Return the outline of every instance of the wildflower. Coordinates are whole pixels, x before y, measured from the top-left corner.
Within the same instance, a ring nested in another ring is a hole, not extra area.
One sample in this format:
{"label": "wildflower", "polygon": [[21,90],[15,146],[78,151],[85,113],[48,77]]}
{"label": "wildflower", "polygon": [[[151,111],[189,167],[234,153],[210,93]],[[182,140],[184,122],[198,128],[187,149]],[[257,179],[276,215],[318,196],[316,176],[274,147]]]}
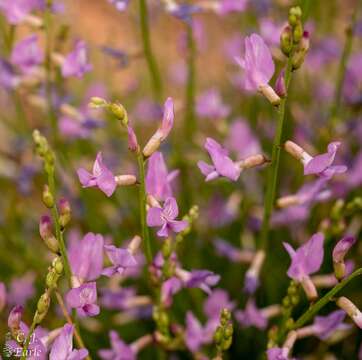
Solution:
{"label": "wildflower", "polygon": [[220,15],[224,15],[228,14],[232,12],[243,12],[246,8],[248,0],[220,0],[217,8]]}
{"label": "wildflower", "polygon": [[287,336],[286,340],[281,348],[277,347],[271,348],[267,350],[267,359],[270,360],[295,360],[289,356],[289,355],[292,349],[297,338],[297,334],[295,331],[291,331]]}
{"label": "wildflower", "polygon": [[143,154],[146,158],[150,156],[157,150],[161,144],[168,136],[173,126],[174,118],[174,107],[172,98],[169,97],[166,101],[164,105],[164,109],[162,121],[161,125],[158,129],[153,135],[145,146],[143,150]]}
{"label": "wildflower", "polygon": [[237,304],[229,299],[229,294],[225,290],[221,289],[216,289],[212,291],[212,292],[204,303],[203,308],[205,315],[207,315],[209,319],[216,319],[218,322],[220,315],[221,311],[225,308],[232,312]]}
{"label": "wildflower", "polygon": [[160,226],[161,228],[157,233],[158,236],[163,237],[168,237],[171,231],[172,232],[176,233],[180,232],[186,228],[188,224],[188,222],[184,220],[174,220],[178,215],[178,207],[175,198],[169,196],[165,201],[162,208],[158,207],[152,207],[148,210],[147,217],[147,225],[151,227],[156,227]]}
{"label": "wildflower", "polygon": [[182,289],[183,284],[182,284],[181,280],[176,277],[171,277],[164,282],[162,283],[161,292],[161,301],[163,306],[167,307],[171,306],[172,302],[173,296]]}
{"label": "wildflower", "polygon": [[214,120],[215,119],[221,119],[225,118],[229,115],[230,111],[230,107],[224,104],[222,100],[221,96],[219,92],[215,87],[206,91],[197,98],[196,109],[197,114],[201,118],[206,118]]}
{"label": "wildflower", "polygon": [[265,257],[265,252],[261,250],[255,254],[253,258],[250,266],[245,275],[245,278],[244,291],[249,294],[253,294],[259,286],[259,276]]}
{"label": "wildflower", "polygon": [[353,246],[356,241],[356,239],[352,236],[350,236],[346,235],[348,236],[343,237],[336,245],[333,250],[333,255],[332,253],[333,260],[334,272],[337,279],[340,280],[345,276],[346,268],[346,266],[344,260],[345,257],[350,248]]}
{"label": "wildflower", "polygon": [[85,281],[93,281],[97,279],[102,272],[103,264],[103,250],[104,240],[102,235],[89,232],[80,240],[76,241],[74,240],[70,242],[68,253],[69,261],[73,276],[77,277],[79,283],[83,283]]}
{"label": "wildflower", "polygon": [[62,329],[61,333],[58,335],[53,344],[49,356],[49,360],[82,360],[88,356],[88,350],[84,349],[78,349],[80,350],[73,349],[73,339],[74,325],[69,324],[65,324]]}
{"label": "wildflower", "polygon": [[34,296],[35,290],[34,286],[35,274],[32,272],[26,272],[23,276],[15,278],[11,281],[8,296],[8,300],[9,304],[25,305],[26,302]]}
{"label": "wildflower", "polygon": [[203,327],[196,317],[195,317],[191,311],[188,311],[186,315],[186,322],[185,341],[186,345],[191,352],[196,352],[200,349],[202,345],[207,344],[211,342],[213,337],[213,333],[215,329],[215,326],[210,327],[208,326]]}
{"label": "wildflower", "polygon": [[6,89],[14,89],[20,82],[20,78],[16,74],[15,70],[12,64],[6,60],[2,59],[0,59],[0,84]]}
{"label": "wildflower", "polygon": [[97,300],[97,291],[95,282],[90,282],[81,285],[78,287],[71,289],[66,295],[66,300],[68,305],[72,308],[76,308],[79,316],[94,316],[98,315],[100,311],[99,306],[95,304]]}
{"label": "wildflower", "polygon": [[52,223],[51,218],[47,215],[45,215],[41,217],[39,224],[39,232],[41,237],[48,248],[50,250],[54,253],[57,253],[59,250],[59,246],[58,241],[55,237],[52,230]]}
{"label": "wildflower", "polygon": [[98,354],[102,360],[113,360],[117,359],[128,360],[136,360],[136,354],[132,348],[132,347],[127,344],[121,339],[116,331],[113,330],[109,332],[110,341],[111,345],[111,349],[102,349],[98,351]]}
{"label": "wildflower", "polygon": [[92,70],[92,65],[88,63],[88,58],[87,49],[86,45],[84,41],[77,41],[74,50],[67,55],[62,63],[61,68],[62,75],[65,77],[69,77],[74,76],[80,78],[86,73]]}
{"label": "wildflower", "polygon": [[287,141],[285,144],[285,150],[298,160],[301,161],[304,166],[304,175],[316,174],[317,175],[328,179],[332,178],[334,174],[343,173],[347,171],[347,167],[343,165],[333,165],[337,151],[341,143],[339,142],[333,142],[328,145],[328,149],[327,153],[321,154],[313,157],[309,154],[302,148],[298,145],[291,141]]}
{"label": "wildflower", "polygon": [[146,187],[147,193],[153,196],[158,200],[164,200],[169,197],[172,197],[171,183],[175,178],[178,175],[179,171],[175,170],[168,173],[165,161],[161,152],[154,152],[150,157],[148,161],[148,168],[146,178]]}
{"label": "wildflower", "polygon": [[113,266],[105,268],[102,273],[104,275],[110,277],[116,273],[123,274],[126,269],[128,268],[137,266],[137,262],[134,256],[130,250],[122,248],[118,248],[112,245],[105,245],[104,247],[107,254],[109,258],[113,265]]}
{"label": "wildflower", "polygon": [[102,191],[109,197],[113,194],[117,186],[115,178],[112,172],[104,165],[101,152],[99,152],[94,163],[93,167],[92,174],[80,167],[77,171],[78,176],[81,183],[84,188],[90,187],[94,187],[96,186]]}
{"label": "wildflower", "polygon": [[13,332],[19,329],[20,327],[20,323],[23,313],[23,307],[18,305],[17,304],[10,312],[8,318],[8,325],[9,329]]}
{"label": "wildflower", "polygon": [[288,243],[283,243],[284,246],[291,258],[291,264],[287,273],[289,277],[301,283],[309,299],[314,299],[318,296],[315,287],[310,278],[309,275],[317,272],[320,268],[323,260],[324,252],[323,246],[324,236],[322,233],[317,233],[312,236],[310,240],[295,251]]}
{"label": "wildflower", "polygon": [[199,288],[208,294],[211,294],[210,286],[214,286],[220,281],[220,276],[208,270],[192,270],[191,272],[181,269],[176,269],[176,276],[183,281],[184,286],[190,288]]}
{"label": "wildflower", "polygon": [[139,147],[136,135],[133,129],[130,125],[127,126],[128,140],[128,147],[130,151],[134,152],[138,151]]}
{"label": "wildflower", "polygon": [[237,62],[244,70],[245,74],[244,85],[246,90],[251,91],[260,91],[273,105],[277,105],[281,102],[279,97],[268,83],[274,74],[275,68],[271,53],[264,41],[258,34],[253,34],[250,36],[245,38],[245,51],[244,58],[239,57],[235,58]]}
{"label": "wildflower", "polygon": [[238,263],[247,263],[251,262],[254,257],[254,253],[251,251],[245,250],[241,250],[225,241],[220,239],[216,239],[214,243],[215,248],[217,253],[221,256],[225,256],[227,258],[231,261]]}
{"label": "wildflower", "polygon": [[38,47],[38,35],[33,34],[28,36],[22,40],[15,44],[14,48],[11,54],[11,63],[19,67],[19,68],[24,74],[28,74],[32,73],[43,60],[43,54],[42,50]]}
{"label": "wildflower", "polygon": [[0,10],[4,15],[9,23],[13,25],[19,24],[23,21],[28,17],[30,13],[38,7],[37,1],[29,0],[10,0],[12,1],[4,0],[0,0]]}
{"label": "wildflower", "polygon": [[238,320],[243,327],[247,327],[254,326],[259,329],[263,330],[267,327],[267,323],[268,323],[267,319],[263,314],[256,306],[255,302],[253,299],[249,299],[247,303],[244,311],[237,311],[235,314],[236,319]]}

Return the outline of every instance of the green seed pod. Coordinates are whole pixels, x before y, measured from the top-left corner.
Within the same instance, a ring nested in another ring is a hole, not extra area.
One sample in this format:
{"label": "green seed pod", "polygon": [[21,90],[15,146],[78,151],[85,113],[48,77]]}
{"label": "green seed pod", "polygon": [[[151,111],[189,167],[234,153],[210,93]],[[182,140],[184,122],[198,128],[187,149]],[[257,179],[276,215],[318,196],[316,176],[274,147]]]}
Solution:
{"label": "green seed pod", "polygon": [[59,257],[57,257],[53,260],[52,265],[57,274],[62,274],[63,270],[63,266],[62,259]]}
{"label": "green seed pod", "polygon": [[59,274],[56,273],[54,269],[53,269],[47,273],[46,280],[46,286],[51,289],[53,289],[57,287],[57,283],[59,278]]}
{"label": "green seed pod", "polygon": [[46,293],[42,294],[38,301],[37,306],[37,312],[39,312],[39,314],[42,314],[47,312],[49,308],[50,304],[50,297],[48,293],[49,292],[44,292]]}
{"label": "green seed pod", "polygon": [[54,205],[54,199],[52,194],[51,193],[48,185],[44,185],[42,196],[42,200],[44,204],[47,208],[52,208]]}
{"label": "green seed pod", "polygon": [[124,126],[127,126],[128,124],[128,118],[127,113],[123,105],[115,103],[113,103],[109,105],[109,110],[121,121]]}

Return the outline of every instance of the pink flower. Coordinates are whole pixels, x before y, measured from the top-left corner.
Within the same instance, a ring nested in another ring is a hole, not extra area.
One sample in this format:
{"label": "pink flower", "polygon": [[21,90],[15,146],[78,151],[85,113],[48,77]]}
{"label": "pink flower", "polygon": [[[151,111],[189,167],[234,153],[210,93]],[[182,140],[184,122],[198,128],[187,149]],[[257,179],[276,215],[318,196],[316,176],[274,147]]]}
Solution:
{"label": "pink flower", "polygon": [[135,258],[129,249],[118,248],[112,245],[105,245],[104,247],[109,258],[113,265],[113,266],[105,268],[101,274],[105,275],[109,277],[113,275],[118,272],[119,274],[123,274],[126,269],[130,267],[134,267],[137,266],[137,262]]}
{"label": "pink flower", "polygon": [[260,87],[266,86],[274,74],[275,68],[271,53],[264,41],[258,34],[253,34],[250,36],[245,38],[245,51],[244,58],[238,57],[236,59],[237,63],[244,69],[245,74],[244,85],[246,90],[251,91],[256,91],[260,90]]}
{"label": "pink flower", "polygon": [[198,166],[202,174],[206,176],[206,181],[212,180],[220,176],[226,177],[235,182],[239,178],[241,171],[241,169],[239,165],[231,160],[228,156],[228,151],[224,148],[221,145],[211,138],[207,138],[205,144],[205,148],[208,152],[212,160],[213,165],[209,165],[203,161],[198,161]]}
{"label": "pink flower", "polygon": [[96,305],[97,297],[97,291],[95,282],[90,282],[82,285],[76,288],[71,289],[66,295],[66,301],[68,305],[72,308],[76,308],[79,316],[95,316],[99,314],[100,310],[98,305]]}
{"label": "pink flower", "polygon": [[177,203],[174,197],[170,197],[165,200],[163,208],[153,207],[148,210],[147,218],[147,222],[148,226],[152,227],[156,227],[161,226],[161,229],[157,233],[158,236],[163,237],[168,237],[172,231],[176,233],[180,232],[186,228],[188,224],[188,222],[184,220],[175,220],[179,213]]}
{"label": "pink flower", "polygon": [[96,186],[102,191],[109,197],[112,195],[115,190],[117,185],[113,173],[104,165],[101,152],[99,152],[94,163],[93,167],[92,174],[80,167],[77,171],[78,176],[81,183],[84,188],[90,187],[94,187]]}
{"label": "pink flower", "polygon": [[80,78],[86,73],[92,70],[92,65],[88,63],[88,57],[86,45],[84,41],[77,41],[74,50],[67,55],[61,67],[61,72],[64,77],[69,77],[74,76]]}

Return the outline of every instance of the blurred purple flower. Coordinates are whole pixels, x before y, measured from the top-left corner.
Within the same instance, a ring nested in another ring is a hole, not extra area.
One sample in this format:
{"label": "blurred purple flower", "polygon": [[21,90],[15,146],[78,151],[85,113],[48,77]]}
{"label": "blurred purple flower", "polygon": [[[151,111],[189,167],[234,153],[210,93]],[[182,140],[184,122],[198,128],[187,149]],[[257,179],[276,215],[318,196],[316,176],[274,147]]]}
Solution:
{"label": "blurred purple flower", "polygon": [[213,165],[209,165],[203,161],[199,161],[197,165],[202,173],[206,177],[205,181],[209,181],[214,179],[220,176],[226,177],[235,182],[239,178],[241,171],[241,169],[239,165],[231,160],[228,156],[228,151],[224,148],[221,145],[211,138],[207,138],[204,147],[208,152],[212,160]]}
{"label": "blurred purple flower", "polygon": [[210,286],[214,286],[219,282],[220,278],[220,276],[208,270],[193,270],[188,274],[188,278],[185,283],[185,286],[189,288],[199,288],[204,291],[208,294],[211,294],[211,291]]}
{"label": "blurred purple flower", "polygon": [[44,55],[38,44],[38,36],[35,34],[31,34],[31,35],[16,43],[12,51],[11,56],[11,64],[18,66],[21,71],[25,74],[30,74],[42,63]]}
{"label": "blurred purple flower", "polygon": [[164,282],[162,283],[161,292],[161,301],[163,305],[167,307],[171,306],[173,298],[174,295],[181,290],[182,286],[182,284],[181,280],[176,277],[171,277]]}
{"label": "blurred purple flower", "polygon": [[77,171],[78,176],[81,183],[84,188],[90,187],[94,187],[96,186],[102,191],[109,197],[112,195],[115,190],[117,185],[113,173],[104,165],[101,152],[98,152],[96,159],[93,166],[92,174],[80,167]]}
{"label": "blurred purple flower", "polygon": [[266,86],[274,74],[275,68],[271,53],[269,49],[264,42],[264,41],[258,34],[253,34],[250,36],[245,38],[245,51],[244,58],[238,57],[236,59],[237,63],[244,69],[244,81],[245,89],[249,91],[258,91],[261,87]]}
{"label": "blurred purple flower", "polygon": [[196,352],[200,349],[202,345],[210,343],[212,341],[214,326],[211,328],[207,326],[203,327],[196,317],[195,317],[191,311],[188,311],[186,315],[186,322],[185,341],[186,345],[191,352]]}
{"label": "blurred purple flower", "polygon": [[168,237],[171,231],[172,232],[176,233],[180,232],[186,228],[188,224],[188,222],[184,220],[174,220],[178,215],[178,207],[175,198],[169,196],[164,203],[163,208],[153,207],[148,210],[147,217],[147,225],[151,227],[162,227],[157,233],[158,236],[163,237]]}
{"label": "blurred purple flower", "polygon": [[126,10],[130,1],[131,0],[108,0],[111,4],[115,6],[118,11],[122,12]]}
{"label": "blurred purple flower", "polygon": [[12,89],[16,87],[19,83],[20,82],[20,78],[16,75],[14,68],[11,63],[6,60],[2,59],[0,59],[0,85],[4,87],[6,89]]}
{"label": "blurred purple flower", "polygon": [[96,305],[97,297],[97,290],[95,282],[89,282],[82,285],[76,288],[70,289],[66,295],[66,301],[68,305],[72,308],[76,308],[79,316],[95,316],[99,314],[100,310],[98,305]]}
{"label": "blurred purple flower", "polygon": [[304,175],[316,174],[323,177],[326,177],[327,179],[331,178],[334,174],[343,173],[347,171],[347,167],[343,165],[333,165],[337,151],[341,143],[339,142],[333,142],[328,145],[328,152],[323,154],[318,155],[310,158],[308,157],[303,161],[304,165]]}
{"label": "blurred purple flower", "polygon": [[267,326],[268,321],[267,319],[257,307],[255,303],[254,299],[249,299],[247,303],[244,311],[238,310],[235,313],[235,317],[240,324],[244,327],[248,327],[253,326],[261,330],[264,330]]}
{"label": "blurred purple flower", "polygon": [[127,345],[123,340],[121,340],[117,332],[112,329],[109,333],[110,341],[111,345],[111,349],[102,349],[98,351],[98,354],[102,360],[136,360],[136,355],[131,346]]}
{"label": "blurred purple flower", "polygon": [[341,325],[345,317],[346,313],[342,310],[338,310],[333,312],[326,316],[316,316],[314,320],[313,327],[315,335],[322,340],[325,340],[333,334]]}
{"label": "blurred purple flower", "polygon": [[175,170],[168,173],[168,172],[164,158],[161,152],[156,152],[151,155],[148,161],[148,168],[146,178],[146,187],[147,193],[153,196],[158,200],[163,201],[168,197],[172,197],[172,192],[171,183],[177,176],[180,170]]}
{"label": "blurred purple flower", "polygon": [[166,11],[170,13],[170,14],[191,26],[192,22],[192,16],[196,13],[200,12],[201,8],[198,6],[185,3],[179,4],[172,2],[171,6],[166,5]]}
{"label": "blurred purple flower", "polygon": [[86,73],[92,70],[92,65],[88,63],[88,54],[86,45],[84,41],[77,41],[74,50],[68,54],[65,58],[61,68],[62,74],[65,77],[69,77],[74,76],[80,78]]}
{"label": "blurred purple flower", "polygon": [[134,256],[129,249],[118,248],[113,245],[105,245],[104,247],[107,254],[111,262],[112,262],[113,266],[105,268],[102,273],[104,275],[110,277],[116,273],[123,274],[126,269],[128,268],[137,266],[137,262]]}
{"label": "blurred purple flower", "polygon": [[123,287],[119,289],[111,289],[107,288],[101,289],[101,293],[100,302],[102,306],[108,309],[119,310],[123,310],[127,309],[127,304],[130,299],[136,295],[135,289],[131,287]]}
{"label": "blurred purple flower", "polygon": [[10,284],[8,296],[8,300],[9,304],[25,305],[28,299],[32,298],[35,292],[34,286],[35,274],[30,271],[21,277],[16,278],[12,280]]}
{"label": "blurred purple flower", "polygon": [[39,7],[39,0],[0,0],[0,10],[4,15],[9,23],[13,25],[16,25],[22,22],[31,12]]}
{"label": "blurred purple flower", "polygon": [[88,356],[88,350],[85,349],[73,350],[73,338],[74,326],[69,324],[65,324],[62,329],[60,335],[58,335],[53,344],[49,356],[49,360],[82,360]]}
{"label": "blurred purple flower", "polygon": [[229,299],[229,294],[225,290],[221,289],[214,289],[208,297],[203,306],[204,313],[208,316],[209,319],[214,319],[219,321],[221,311],[225,308],[232,312],[237,304]]}
{"label": "blurred purple flower", "polygon": [[119,68],[125,68],[129,63],[129,57],[127,53],[125,51],[116,49],[108,46],[102,46],[101,49],[102,52],[110,57],[116,61]]}
{"label": "blurred purple flower", "polygon": [[355,244],[356,240],[357,239],[353,236],[349,235],[345,236],[340,240],[338,242],[335,246],[332,253],[333,261],[338,263],[344,261],[344,258],[351,247]]}
{"label": "blurred purple flower", "polygon": [[207,118],[213,120],[226,118],[230,112],[230,107],[224,104],[221,97],[220,92],[216,88],[212,88],[199,95],[197,99],[196,106],[196,111],[197,115],[201,118]]}
{"label": "blurred purple flower", "polygon": [[72,274],[78,277],[81,282],[88,281],[94,281],[101,275],[103,266],[103,247],[104,243],[103,236],[99,234],[88,233],[80,240],[71,242],[68,251],[68,255],[71,268]]}
{"label": "blurred purple flower", "polygon": [[280,35],[284,27],[285,26],[276,23],[268,18],[262,18],[259,22],[260,28],[260,32],[262,36],[266,43],[270,46],[279,46],[280,40]]}
{"label": "blurred purple flower", "polygon": [[300,282],[307,276],[316,272],[320,269],[323,260],[324,254],[323,244],[324,240],[324,235],[321,233],[315,233],[310,239],[310,240],[295,251],[289,244],[284,242],[283,244],[285,248],[289,254],[291,258],[291,264],[289,268],[287,273],[290,278]]}
{"label": "blurred purple flower", "polygon": [[289,348],[281,348],[275,347],[267,350],[267,359],[270,360],[290,360],[293,359],[289,357]]}
{"label": "blurred purple flower", "polygon": [[225,15],[230,13],[233,12],[243,12],[246,8],[248,1],[249,0],[220,0],[219,3],[218,11],[221,15]]}

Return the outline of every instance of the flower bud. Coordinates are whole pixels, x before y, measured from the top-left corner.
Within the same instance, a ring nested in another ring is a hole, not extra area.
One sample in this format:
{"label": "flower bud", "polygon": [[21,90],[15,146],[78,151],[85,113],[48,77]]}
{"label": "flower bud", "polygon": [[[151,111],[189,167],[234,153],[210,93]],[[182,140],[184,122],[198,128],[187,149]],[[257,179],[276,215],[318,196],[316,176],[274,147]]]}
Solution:
{"label": "flower bud", "polygon": [[63,230],[70,221],[71,217],[71,209],[70,204],[68,200],[64,198],[61,198],[59,201],[58,205],[59,209],[59,223],[62,229],[63,227]]}
{"label": "flower bud", "polygon": [[62,259],[60,257],[56,257],[53,261],[52,264],[52,266],[58,275],[62,274],[63,270],[63,266]]}
{"label": "flower bud", "polygon": [[56,288],[57,287],[57,283],[59,278],[59,274],[56,273],[55,269],[52,269],[47,273],[46,278],[46,286],[50,289]]}
{"label": "flower bud", "polygon": [[303,38],[302,36],[299,46],[299,47],[295,53],[293,55],[292,62],[293,70],[295,70],[299,68],[303,63],[305,59],[305,57],[309,49],[310,44],[309,35],[309,34],[306,30],[303,34]]}
{"label": "flower bud", "polygon": [[280,45],[281,49],[284,54],[284,55],[289,56],[290,53],[292,49],[293,44],[292,35],[292,31],[290,27],[291,26],[286,26],[282,31],[280,37]]}
{"label": "flower bud", "polygon": [[106,100],[102,99],[104,98],[96,97],[91,97],[90,101],[89,106],[93,108],[97,108],[106,106],[107,104]]}
{"label": "flower bud", "polygon": [[223,308],[221,311],[220,318],[220,322],[222,325],[226,325],[230,320],[231,318],[231,314],[229,310],[227,308]]}
{"label": "flower bud", "polygon": [[293,30],[293,40],[294,44],[299,44],[303,36],[303,27],[301,22],[299,21],[296,25]]}
{"label": "flower bud", "polygon": [[136,253],[136,252],[139,248],[140,244],[142,240],[140,236],[137,235],[133,237],[129,245],[128,244],[128,249],[132,255]]}
{"label": "flower bud", "polygon": [[362,314],[355,304],[352,303],[348,298],[344,297],[340,297],[336,302],[336,304],[348,314],[358,327],[362,329]]}
{"label": "flower bud", "polygon": [[124,126],[127,126],[128,124],[128,118],[127,113],[123,105],[115,103],[113,103],[109,105],[109,109],[117,119],[121,121]]}
{"label": "flower bud", "polygon": [[272,105],[277,106],[280,104],[281,99],[271,86],[267,84],[263,85],[261,85],[259,86],[259,90],[266,98]]}
{"label": "flower bud", "polygon": [[136,135],[132,127],[131,126],[127,126],[128,138],[128,146],[129,150],[133,152],[137,152],[139,149],[139,147]]}
{"label": "flower bud", "polygon": [[286,94],[285,74],[285,69],[283,69],[279,74],[275,84],[275,90],[278,96],[279,96],[282,98],[284,98]]}
{"label": "flower bud", "polygon": [[244,169],[248,169],[253,168],[257,166],[260,166],[268,162],[268,159],[262,154],[255,154],[257,155],[252,155],[246,158],[239,163],[241,169],[242,167],[243,171]]}
{"label": "flower bud", "polygon": [[46,293],[42,294],[38,301],[37,306],[37,310],[39,314],[42,314],[47,312],[49,308],[50,304],[50,297],[48,293],[49,292],[44,292]]}
{"label": "flower bud", "polygon": [[311,302],[315,301],[318,297],[318,293],[316,288],[311,279],[309,276],[306,276],[302,279],[301,284],[304,290],[309,301]]}
{"label": "flower bud", "polygon": [[40,235],[48,249],[54,253],[58,253],[59,249],[58,241],[55,237],[52,232],[52,223],[50,217],[46,215],[45,215],[41,217],[39,225],[39,231]]}
{"label": "flower bud", "polygon": [[44,185],[42,196],[42,200],[44,204],[47,208],[52,208],[54,205],[54,198],[50,191],[49,187],[48,185]]}
{"label": "flower bud", "polygon": [[8,318],[8,326],[12,333],[13,332],[14,332],[20,328],[20,324],[23,312],[23,307],[18,305],[11,310],[11,311]]}
{"label": "flower bud", "polygon": [[288,21],[290,25],[291,26],[293,27],[297,25],[297,24],[301,19],[302,15],[302,11],[300,7],[298,6],[296,6],[291,8],[290,7]]}
{"label": "flower bud", "polygon": [[349,250],[354,244],[357,240],[352,236],[346,236],[340,240],[336,245],[333,250],[332,256],[333,260],[334,272],[337,279],[340,280],[345,276],[345,269],[346,267],[344,261],[345,256]]}
{"label": "flower bud", "polygon": [[136,176],[132,175],[117,175],[116,177],[115,175],[115,180],[118,186],[125,186],[132,185],[136,184],[137,180]]}

